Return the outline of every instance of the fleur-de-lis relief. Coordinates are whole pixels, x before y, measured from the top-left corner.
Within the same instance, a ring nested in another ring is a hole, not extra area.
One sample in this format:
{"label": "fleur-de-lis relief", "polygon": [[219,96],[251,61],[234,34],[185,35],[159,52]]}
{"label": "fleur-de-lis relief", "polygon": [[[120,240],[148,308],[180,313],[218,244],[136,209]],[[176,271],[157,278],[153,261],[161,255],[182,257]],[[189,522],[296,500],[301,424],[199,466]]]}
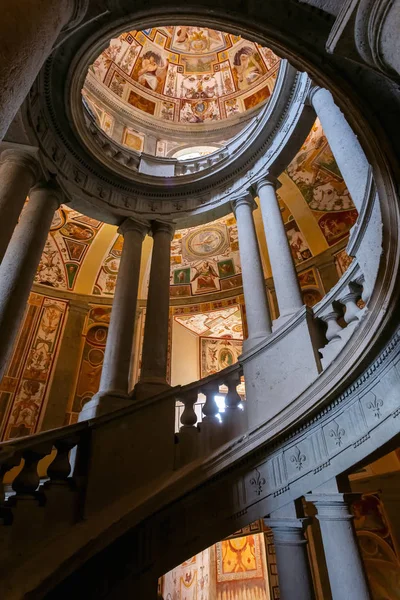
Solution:
{"label": "fleur-de-lis relief", "polygon": [[266,481],[264,477],[263,478],[258,470],[259,469],[255,469],[255,476],[250,479],[250,483],[253,487],[255,492],[258,496],[261,495],[262,491],[263,491],[263,487],[266,483]]}
{"label": "fleur-de-lis relief", "polygon": [[332,424],[333,426],[332,428],[329,432],[329,436],[335,440],[335,444],[340,447],[342,443],[342,438],[343,438],[345,434],[345,430],[344,429],[339,427],[338,423],[335,420]]}
{"label": "fleur-de-lis relief", "polygon": [[303,467],[303,463],[307,460],[305,455],[301,453],[300,449],[296,446],[294,450],[294,454],[290,457],[290,461],[295,464],[296,469],[300,471]]}
{"label": "fleur-de-lis relief", "polygon": [[374,400],[367,403],[367,408],[372,411],[373,411],[375,417],[379,419],[381,416],[381,407],[382,409],[384,403],[382,399],[378,399],[373,393],[374,397]]}

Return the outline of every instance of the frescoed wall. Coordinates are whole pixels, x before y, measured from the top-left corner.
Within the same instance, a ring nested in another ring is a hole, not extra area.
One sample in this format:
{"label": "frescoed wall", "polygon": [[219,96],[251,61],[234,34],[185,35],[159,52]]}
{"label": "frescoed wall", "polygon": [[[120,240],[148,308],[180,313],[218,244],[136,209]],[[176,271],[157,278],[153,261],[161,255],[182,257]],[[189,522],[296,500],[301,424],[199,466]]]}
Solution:
{"label": "frescoed wall", "polygon": [[41,259],[39,263],[34,282],[54,288],[74,290],[77,277],[90,246],[102,227],[103,223],[72,210],[63,205],[55,213]]}
{"label": "frescoed wall", "polygon": [[45,407],[48,393],[57,358],[57,354],[62,336],[68,304],[65,300],[51,298],[39,294],[31,293],[28,302],[22,326],[17,339],[12,356],[0,385],[0,416],[1,440],[7,440],[32,434],[38,431]]}
{"label": "frescoed wall", "polygon": [[[317,222],[329,246],[333,245],[348,235],[357,218],[357,212],[351,198],[323,131],[320,121],[317,118],[311,131],[300,150],[287,168],[287,173],[298,188]],[[286,228],[289,220],[293,217],[286,214]],[[292,252],[297,253],[291,242]],[[301,250],[299,255],[296,260],[300,260]],[[294,229],[298,229],[297,225],[293,225]],[[297,247],[300,240],[296,240]],[[286,198],[282,197],[283,203]]]}
{"label": "frescoed wall", "polygon": [[208,600],[212,598],[210,594],[210,586],[211,572],[210,574],[211,562],[210,557],[211,553],[211,549],[207,549],[181,564],[167,574],[164,578],[162,586],[162,592],[164,600]]}
{"label": "frescoed wall", "polygon": [[400,600],[400,562],[395,550],[395,546],[386,514],[378,492],[369,494],[364,494],[352,504],[352,511],[354,515],[354,521],[361,552],[371,589],[373,600]]}
{"label": "frescoed wall", "polygon": [[114,295],[120,261],[123,245],[123,235],[118,235],[112,245],[99,270],[93,290],[93,294],[98,295],[112,296]]}
{"label": "frescoed wall", "polygon": [[[160,584],[161,593],[164,600],[270,600],[270,595],[264,538],[264,533],[252,533],[249,526],[245,535],[240,533],[234,535],[218,543],[186,561],[162,577]],[[255,525],[254,529],[260,529]]]}
{"label": "frescoed wall", "polygon": [[139,31],[130,31],[112,40],[109,46],[95,61],[89,71],[88,79],[83,91],[85,102],[103,130],[110,134],[111,126],[106,116],[100,113],[90,96],[89,86],[91,75],[106,86],[127,105],[163,121],[191,124],[211,122],[231,117],[266,102],[272,93],[279,65],[279,58],[270,50],[255,43],[224,32],[193,26],[169,26]]}
{"label": "frescoed wall", "polygon": [[200,338],[200,359],[201,363],[200,376],[202,378],[217,372],[236,363],[242,352],[242,341],[236,340],[205,338]]}
{"label": "frescoed wall", "polygon": [[83,334],[83,342],[82,355],[73,399],[71,407],[70,422],[75,422],[79,413],[82,409],[85,403],[89,401],[98,390],[99,388],[101,374],[111,312],[111,306],[92,306],[88,314]]}

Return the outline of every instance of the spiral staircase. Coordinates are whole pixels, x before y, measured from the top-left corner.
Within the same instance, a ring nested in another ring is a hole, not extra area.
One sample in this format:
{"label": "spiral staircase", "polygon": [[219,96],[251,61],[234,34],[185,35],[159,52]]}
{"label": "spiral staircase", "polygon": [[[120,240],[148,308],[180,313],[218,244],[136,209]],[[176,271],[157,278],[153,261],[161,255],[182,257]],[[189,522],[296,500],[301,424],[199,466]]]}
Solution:
{"label": "spiral staircase", "polygon": [[[322,2],[266,2],[262,7],[240,2],[226,13],[222,2],[199,1],[194,9],[154,2],[150,8],[140,1],[132,13],[128,2],[91,2],[81,24],[62,33],[4,139],[5,147],[20,144],[38,149],[43,171],[52,175],[79,211],[118,224],[123,217],[172,219],[184,223],[199,223],[225,214],[231,201],[257,182],[263,172],[277,177],[298,150],[315,116],[309,101],[314,84],[330,89],[364,149],[369,170],[357,184],[359,191],[359,217],[350,237],[348,252],[355,259],[340,280],[314,308],[302,307],[274,328],[271,335],[246,348],[238,363],[212,376],[184,386],[176,386],[136,402],[133,392],[127,406],[71,425],[0,444],[1,478],[4,484],[0,526],[0,589],[3,598],[65,598],[77,593],[95,598],[156,598],[156,579],[190,556],[257,519],[275,515],[307,495],[327,494],[333,483],[340,493],[343,475],[397,447],[400,433],[400,332],[398,328],[398,145],[398,77],[388,48],[380,46],[382,59],[359,50],[362,27],[354,29],[349,13],[360,22],[374,18],[362,3],[345,3],[335,15]],[[155,22],[198,22],[206,26],[223,28],[265,41],[283,57],[271,102],[223,148],[207,158],[168,162],[168,176],[159,160],[124,148],[101,131],[85,112],[77,108],[83,70],[92,55],[113,33]],[[225,415],[221,423],[214,398],[222,384],[227,390]],[[193,407],[200,392],[207,397],[200,425]],[[184,405],[178,433],[174,429],[176,401]],[[245,401],[235,389],[244,374]]]}

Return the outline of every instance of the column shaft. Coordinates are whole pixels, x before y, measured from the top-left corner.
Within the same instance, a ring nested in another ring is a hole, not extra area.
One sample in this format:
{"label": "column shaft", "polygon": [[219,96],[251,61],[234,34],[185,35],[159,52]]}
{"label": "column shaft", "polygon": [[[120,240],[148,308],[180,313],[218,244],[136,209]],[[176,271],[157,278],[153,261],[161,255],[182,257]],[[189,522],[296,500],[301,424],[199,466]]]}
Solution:
{"label": "column shaft", "polygon": [[[29,91],[43,64],[50,54],[53,46],[61,30],[79,11],[79,0],[42,0],[38,2],[30,0],[18,0],[18,2],[7,2],[0,19],[1,60],[0,69],[0,140],[2,140],[11,122]],[[78,18],[84,16],[80,14]]]}
{"label": "column shaft", "polygon": [[167,366],[169,319],[170,256],[170,246],[173,233],[173,228],[171,224],[155,221],[152,226],[154,240],[148,294],[145,322],[142,362],[139,386],[143,383],[159,384],[163,386],[167,386]]}
{"label": "column shaft", "polygon": [[358,211],[360,212],[362,205],[369,172],[369,164],[362,148],[355,134],[348,123],[340,109],[336,106],[331,92],[323,88],[316,87],[311,90],[310,99],[312,105],[319,119],[335,159],[355,205]]}
{"label": "column shaft", "polygon": [[263,179],[256,183],[255,188],[259,198],[272,272],[279,310],[281,319],[294,313],[302,307],[303,303],[295,267],[280,209],[274,182],[267,179]]}
{"label": "column shaft", "polygon": [[119,269],[108,334],[100,384],[100,392],[127,394],[128,391],[135,323],[142,245],[146,229],[143,224],[127,219],[118,231],[124,235],[124,242]]}
{"label": "column shaft", "polygon": [[273,531],[277,565],[279,582],[280,596],[281,600],[314,600],[315,596],[312,581],[307,550],[307,541],[305,538],[303,530],[303,519],[277,519],[271,518],[265,520],[266,525],[270,527]]}
{"label": "column shaft", "polygon": [[28,195],[30,189],[36,182],[39,176],[39,166],[35,158],[27,152],[10,149],[5,151],[1,154],[0,169],[0,264],[3,258],[16,225],[25,201]]}
{"label": "column shaft", "polygon": [[371,600],[369,588],[357,541],[355,530],[352,522],[353,518],[343,494],[311,494],[306,497],[307,501],[313,502],[318,510],[317,517],[320,523],[321,532],[333,600],[341,600],[346,597],[355,600]]}
{"label": "column shaft", "polygon": [[246,313],[248,329],[248,337],[243,344],[246,350],[257,344],[260,340],[271,333],[271,322],[266,292],[266,288],[261,259],[252,212],[256,205],[249,194],[235,200],[232,204],[237,222],[240,257],[242,272],[243,288],[245,299]]}
{"label": "column shaft", "polygon": [[0,358],[0,379],[3,375],[22,319],[37,267],[43,250],[55,210],[59,207],[62,200],[62,195],[60,191],[50,186],[40,185],[32,190],[29,201],[22,213],[0,267],[0,327],[1,335]]}

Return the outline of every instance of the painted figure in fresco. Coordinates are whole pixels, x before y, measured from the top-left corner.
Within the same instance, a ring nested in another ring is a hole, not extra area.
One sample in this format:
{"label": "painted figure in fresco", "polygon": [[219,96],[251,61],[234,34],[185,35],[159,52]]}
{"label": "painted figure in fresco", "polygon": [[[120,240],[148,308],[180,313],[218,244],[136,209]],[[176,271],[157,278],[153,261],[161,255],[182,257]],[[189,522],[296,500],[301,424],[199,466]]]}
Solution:
{"label": "painted figure in fresco", "polygon": [[262,74],[260,65],[255,58],[253,49],[249,46],[244,46],[234,55],[234,67],[237,78],[237,85],[239,90],[244,90],[254,83]]}
{"label": "painted figure in fresco", "polygon": [[220,353],[219,360],[220,368],[223,369],[228,367],[232,365],[234,361],[234,359],[232,353],[227,349],[223,349]]}
{"label": "painted figure in fresco", "polygon": [[90,239],[94,236],[94,232],[90,228],[79,225],[72,222],[68,222],[61,230],[61,234],[67,237],[70,237],[81,241],[85,241]]}
{"label": "painted figure in fresco", "polygon": [[218,289],[214,280],[214,278],[218,278],[218,274],[215,269],[211,262],[207,261],[203,261],[200,265],[194,267],[196,272],[191,281],[192,282],[197,281],[197,291],[213,291]]}
{"label": "painted figure in fresco", "polygon": [[156,91],[161,81],[161,74],[165,71],[165,66],[160,55],[152,51],[148,51],[143,54],[141,67],[138,72],[138,82],[145,87],[148,87],[154,91]]}
{"label": "painted figure in fresco", "polygon": [[288,230],[287,233],[289,240],[290,248],[294,259],[296,263],[300,262],[307,259],[311,257],[311,253],[305,242],[304,238],[300,232],[293,228]]}
{"label": "painted figure in fresco", "polygon": [[193,53],[200,54],[203,52],[208,51],[220,44],[222,40],[221,41],[220,33],[211,29],[189,26],[182,26],[177,29],[175,40],[176,45],[181,48]]}

